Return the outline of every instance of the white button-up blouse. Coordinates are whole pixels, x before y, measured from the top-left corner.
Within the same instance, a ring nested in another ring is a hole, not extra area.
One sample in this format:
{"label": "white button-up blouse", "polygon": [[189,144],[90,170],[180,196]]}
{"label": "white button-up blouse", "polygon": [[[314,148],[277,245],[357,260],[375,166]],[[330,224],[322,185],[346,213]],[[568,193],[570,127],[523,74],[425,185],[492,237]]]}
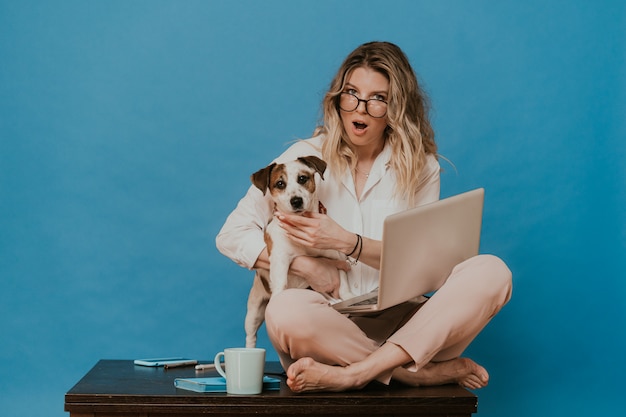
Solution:
{"label": "white button-up blouse", "polygon": [[[386,144],[384,150],[376,157],[359,201],[356,196],[354,181],[350,172],[337,173],[326,170],[323,180],[316,175],[318,197],[327,210],[328,215],[346,230],[377,240],[382,240],[383,221],[386,216],[410,208],[407,201],[394,197],[395,176],[390,168],[391,148]],[[228,217],[216,239],[217,248],[223,254],[245,268],[251,269],[265,246],[263,235],[265,227],[272,218],[274,206],[269,193],[263,194],[257,187],[251,186],[232,213]],[[440,191],[440,166],[435,156],[429,155],[421,177],[413,206],[417,206],[438,200]],[[375,289],[378,285],[378,271],[360,262],[348,272],[348,279],[355,295],[366,293]],[[322,135],[313,138],[296,142],[274,161],[278,163],[289,161],[301,156],[313,155],[321,157]]]}

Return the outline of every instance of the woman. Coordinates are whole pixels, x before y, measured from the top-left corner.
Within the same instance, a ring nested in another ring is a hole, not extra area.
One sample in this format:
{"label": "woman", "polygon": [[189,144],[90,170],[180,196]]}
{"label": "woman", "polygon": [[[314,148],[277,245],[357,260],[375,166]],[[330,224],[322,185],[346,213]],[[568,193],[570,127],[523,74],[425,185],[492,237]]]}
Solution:
{"label": "woman", "polygon": [[351,257],[348,262],[320,258],[298,257],[292,263],[290,272],[305,278],[313,290],[289,289],[271,298],[266,311],[266,328],[283,366],[287,371],[287,383],[294,392],[325,390],[338,391],[362,387],[374,379],[387,383],[392,379],[416,386],[455,382],[472,389],[481,388],[488,383],[488,373],[482,366],[460,355],[478,333],[511,297],[511,272],[500,259],[489,255],[479,255],[458,265],[438,291],[427,301],[421,297],[373,315],[349,317],[335,311],[321,293],[337,297],[340,270],[347,270],[353,294],[362,294],[377,288],[383,221],[387,215],[439,199],[440,181],[434,134],[429,122],[426,98],[404,53],[396,45],[385,42],[371,42],[360,46],[347,57],[332,82],[323,102],[324,120],[315,137],[294,144],[278,158],[278,163],[313,153],[329,163],[325,179],[318,184],[318,195],[329,213],[309,213],[304,217],[274,212],[269,196],[252,186],[229,217],[217,238],[218,250],[246,268],[269,268],[269,257],[263,241],[263,229],[274,214],[293,241],[313,247],[339,250]]}

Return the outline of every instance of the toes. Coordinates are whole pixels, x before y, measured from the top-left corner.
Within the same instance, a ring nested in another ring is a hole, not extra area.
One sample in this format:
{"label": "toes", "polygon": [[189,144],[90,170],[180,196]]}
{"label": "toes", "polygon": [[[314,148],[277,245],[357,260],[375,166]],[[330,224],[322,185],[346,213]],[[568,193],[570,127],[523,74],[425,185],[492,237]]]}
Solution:
{"label": "toes", "polygon": [[481,384],[477,377],[475,378],[469,377],[461,381],[461,385],[466,388],[471,389],[477,389],[481,388]]}
{"label": "toes", "polygon": [[297,361],[291,364],[288,368],[286,373],[288,378],[294,380],[296,379],[298,375],[300,375],[304,368],[305,368],[305,364],[308,363],[309,358],[302,358]]}
{"label": "toes", "polygon": [[299,385],[295,381],[291,379],[287,379],[286,384],[287,382],[288,387],[294,392],[299,392],[300,390],[300,389]]}
{"label": "toes", "polygon": [[304,391],[306,382],[305,379],[304,374],[314,361],[310,358],[302,358],[290,365],[287,371],[287,384],[292,391],[296,392],[300,392]]}
{"label": "toes", "polygon": [[487,385],[487,381],[483,379],[480,375],[476,374],[470,374],[460,380],[459,383],[462,386],[469,389],[479,389],[484,387]]}

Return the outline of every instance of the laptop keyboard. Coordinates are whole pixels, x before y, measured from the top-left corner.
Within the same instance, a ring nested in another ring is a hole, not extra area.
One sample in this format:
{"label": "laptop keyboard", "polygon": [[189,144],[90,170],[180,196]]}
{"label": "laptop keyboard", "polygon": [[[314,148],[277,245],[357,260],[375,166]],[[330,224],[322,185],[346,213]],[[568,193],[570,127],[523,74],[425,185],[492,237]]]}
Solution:
{"label": "laptop keyboard", "polygon": [[378,303],[378,297],[377,295],[373,297],[354,304],[351,305],[353,306],[374,305]]}

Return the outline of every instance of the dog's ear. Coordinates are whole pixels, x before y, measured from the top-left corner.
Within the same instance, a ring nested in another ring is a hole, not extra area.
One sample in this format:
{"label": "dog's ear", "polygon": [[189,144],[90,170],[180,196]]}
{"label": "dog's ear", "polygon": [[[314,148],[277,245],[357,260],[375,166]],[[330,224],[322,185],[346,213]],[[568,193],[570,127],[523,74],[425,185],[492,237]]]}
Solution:
{"label": "dog's ear", "polygon": [[311,155],[309,156],[299,157],[298,160],[310,167],[314,169],[319,173],[321,178],[324,179],[323,175],[325,171],[327,166],[326,162],[315,156]]}
{"label": "dog's ear", "polygon": [[269,183],[271,171],[276,165],[276,163],[273,163],[268,166],[256,172],[251,175],[251,181],[255,186],[261,190],[264,196],[269,187]]}

